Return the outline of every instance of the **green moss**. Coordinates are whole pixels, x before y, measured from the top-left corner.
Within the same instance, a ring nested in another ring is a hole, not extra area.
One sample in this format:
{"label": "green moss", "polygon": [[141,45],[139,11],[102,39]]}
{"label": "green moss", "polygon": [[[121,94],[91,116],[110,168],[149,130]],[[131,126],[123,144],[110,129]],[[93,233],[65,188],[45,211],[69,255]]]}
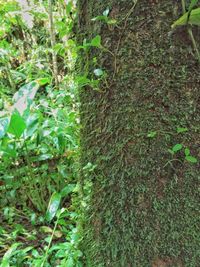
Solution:
{"label": "green moss", "polygon": [[[92,181],[93,185],[88,208],[85,212],[83,226],[85,236],[82,244],[86,259],[86,266],[139,267],[151,267],[157,259],[164,262],[168,262],[168,266],[175,266],[198,267],[200,260],[199,246],[200,238],[199,227],[200,223],[198,214],[199,206],[198,186],[200,177],[199,164],[194,165],[184,162],[165,166],[170,157],[167,149],[180,142],[191,147],[193,154],[198,156],[200,115],[197,108],[199,95],[199,68],[194,57],[189,54],[189,45],[179,33],[169,34],[171,24],[176,18],[174,12],[174,3],[166,0],[161,3],[140,1],[134,11],[129,17],[125,28],[123,19],[131,8],[131,3],[124,1],[102,1],[88,0],[87,6],[83,0],[78,2],[88,10],[86,19],[81,18],[80,30],[82,35],[91,38],[97,34],[102,36],[103,45],[116,54],[116,67],[114,58],[108,53],[101,53],[96,49],[92,50],[90,54],[91,59],[96,55],[100,66],[107,71],[109,88],[102,93],[97,92],[88,87],[81,89],[80,96],[81,103],[82,141],[82,163],[84,167],[89,161],[97,166],[93,172],[88,172],[85,178],[85,182]],[[108,5],[111,9],[110,15],[122,22],[118,27],[110,28],[103,23],[90,21],[90,19],[102,13]],[[177,136],[175,128],[179,126],[189,127],[190,132]],[[152,139],[146,137],[151,130],[162,132]],[[176,156],[182,161],[184,155],[180,153]],[[90,69],[92,75],[93,66],[92,59]]]}

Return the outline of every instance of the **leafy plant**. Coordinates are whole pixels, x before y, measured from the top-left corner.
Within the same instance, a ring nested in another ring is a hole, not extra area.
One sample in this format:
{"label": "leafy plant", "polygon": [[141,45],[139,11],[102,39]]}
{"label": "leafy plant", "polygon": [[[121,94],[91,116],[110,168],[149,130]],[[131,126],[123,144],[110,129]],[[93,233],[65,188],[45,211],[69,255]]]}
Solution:
{"label": "leafy plant", "polygon": [[[198,161],[195,157],[190,154],[190,149],[186,147],[185,146],[184,152],[185,160],[191,163],[197,163]],[[181,144],[177,144],[175,145],[170,149],[168,149],[169,153],[174,156],[175,155],[180,151],[183,150],[184,146]]]}
{"label": "leafy plant", "polygon": [[200,55],[197,43],[193,34],[192,28],[191,27],[192,25],[196,25],[199,26],[200,24],[200,8],[198,8],[194,9],[194,8],[198,2],[198,0],[191,0],[187,13],[186,11],[186,7],[185,0],[182,0],[182,5],[183,15],[171,25],[173,29],[177,27],[178,26],[187,25],[187,29],[195,51],[197,56],[198,61],[200,62]]}

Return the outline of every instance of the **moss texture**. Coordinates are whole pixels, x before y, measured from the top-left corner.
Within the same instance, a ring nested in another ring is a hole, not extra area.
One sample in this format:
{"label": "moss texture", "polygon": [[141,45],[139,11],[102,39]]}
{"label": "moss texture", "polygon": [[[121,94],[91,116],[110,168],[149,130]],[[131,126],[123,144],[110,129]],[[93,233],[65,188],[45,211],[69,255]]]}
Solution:
{"label": "moss texture", "polygon": [[[178,152],[173,161],[168,149],[179,142],[191,149],[191,153],[198,158],[200,154],[199,147],[200,113],[199,108],[200,100],[199,87],[200,83],[199,66],[191,52],[192,48],[184,27],[170,34],[171,24],[181,13],[181,1],[164,0],[162,1],[140,0],[130,15],[129,12],[133,5],[133,1],[115,0],[102,1],[92,0],[79,0],[80,11],[79,20],[80,39],[86,38],[90,40],[99,33],[102,37],[102,44],[114,54],[97,49],[92,49],[89,54],[90,70],[89,76],[93,78],[93,69],[98,68],[104,69],[108,75],[106,83],[102,82],[102,92],[95,91],[89,86],[82,88],[80,94],[82,131],[81,135],[82,157],[82,167],[89,162],[97,166],[93,172],[88,172],[85,176],[85,183],[92,182],[91,196],[84,217],[83,229],[85,234],[82,246],[86,259],[86,266],[110,267],[164,267],[162,266],[196,267],[200,266],[200,253],[199,246],[200,242],[199,185],[200,178],[199,163],[193,164],[186,162],[182,151]],[[111,8],[109,17],[118,20],[118,26],[109,26],[101,21],[91,22],[92,18],[102,14],[107,7]],[[176,127],[187,127],[189,131],[181,134],[176,133]],[[147,134],[152,131],[157,131],[157,135],[153,138],[148,138]],[[82,58],[82,66],[85,61],[84,52]]]}

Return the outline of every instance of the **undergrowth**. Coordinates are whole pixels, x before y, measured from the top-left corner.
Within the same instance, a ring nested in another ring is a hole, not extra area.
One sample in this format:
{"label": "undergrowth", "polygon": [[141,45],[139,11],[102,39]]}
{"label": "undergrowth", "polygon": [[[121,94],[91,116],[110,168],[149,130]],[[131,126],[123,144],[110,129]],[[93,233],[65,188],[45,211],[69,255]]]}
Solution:
{"label": "undergrowth", "polygon": [[77,87],[73,72],[76,56],[75,42],[71,40],[73,21],[75,15],[75,1],[57,1],[13,1],[0,1],[0,103],[0,205],[1,209],[0,216],[0,267],[15,266],[82,266],[81,259],[82,254],[78,247],[79,235],[77,230],[78,210],[77,198],[78,194],[79,123]]}

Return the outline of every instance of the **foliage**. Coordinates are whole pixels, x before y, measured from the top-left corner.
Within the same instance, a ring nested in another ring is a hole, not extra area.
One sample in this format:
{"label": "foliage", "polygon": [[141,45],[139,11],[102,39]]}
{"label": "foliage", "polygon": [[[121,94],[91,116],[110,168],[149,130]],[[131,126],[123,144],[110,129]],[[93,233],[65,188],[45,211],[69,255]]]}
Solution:
{"label": "foliage", "polygon": [[[61,0],[53,4],[53,16],[56,45],[52,46],[52,33],[49,27],[49,11],[47,1],[26,1],[0,1],[0,100],[0,158],[1,162],[0,169],[0,205],[2,210],[0,217],[3,223],[0,230],[0,243],[1,267],[14,266],[66,266],[82,266],[80,259],[82,255],[77,247],[79,238],[76,225],[78,216],[75,210],[78,187],[78,164],[79,124],[77,88],[73,73],[74,64],[76,59],[76,51],[75,42],[70,39],[75,15],[75,2]],[[55,87],[54,64],[58,65],[58,74],[59,88]],[[51,56],[56,56],[56,63]],[[97,44],[94,39],[93,45]]]}
{"label": "foliage", "polygon": [[186,13],[186,1],[184,0],[182,0],[182,5],[183,15],[171,25],[173,29],[177,27],[177,26],[181,26],[186,25],[187,27],[188,33],[192,43],[194,49],[196,53],[196,56],[200,64],[200,57],[199,48],[192,30],[192,26],[199,26],[200,24],[200,8],[195,8],[195,7],[199,1],[200,0],[191,0],[189,6],[188,5],[188,10]]}

